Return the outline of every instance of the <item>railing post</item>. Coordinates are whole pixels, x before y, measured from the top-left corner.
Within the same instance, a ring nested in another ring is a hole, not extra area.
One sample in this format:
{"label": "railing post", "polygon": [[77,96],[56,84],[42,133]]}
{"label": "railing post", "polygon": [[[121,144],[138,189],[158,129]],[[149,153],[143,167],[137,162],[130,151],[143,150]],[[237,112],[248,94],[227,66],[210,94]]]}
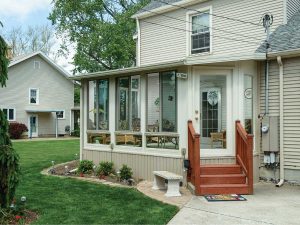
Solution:
{"label": "railing post", "polygon": [[235,151],[236,158],[236,162],[238,165],[237,155],[238,157],[239,151],[239,146],[240,148],[239,143],[239,139],[238,128],[237,128],[239,123],[241,122],[238,120],[235,122],[235,149],[236,153]]}
{"label": "railing post", "polygon": [[249,194],[253,194],[253,135],[249,135],[248,133],[247,138],[247,150],[248,166],[248,175],[249,173],[248,182]]}
{"label": "railing post", "polygon": [[195,170],[194,175],[195,173],[195,190],[197,195],[200,195],[200,136],[199,134],[195,134],[194,137],[194,149],[195,167],[194,165]]}

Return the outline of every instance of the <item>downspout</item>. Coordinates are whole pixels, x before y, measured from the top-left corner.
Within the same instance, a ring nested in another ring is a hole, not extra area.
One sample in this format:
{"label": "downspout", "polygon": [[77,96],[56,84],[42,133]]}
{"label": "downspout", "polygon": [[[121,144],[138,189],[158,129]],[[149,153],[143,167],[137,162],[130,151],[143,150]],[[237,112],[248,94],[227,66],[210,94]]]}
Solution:
{"label": "downspout", "polygon": [[279,76],[280,102],[279,111],[280,109],[280,180],[276,185],[276,187],[281,187],[284,183],[284,160],[283,141],[283,65],[282,60],[280,55],[279,57],[278,55],[277,60],[279,67]]}
{"label": "downspout", "polygon": [[[267,58],[265,64],[265,115],[268,115],[269,113],[269,62],[268,58]],[[265,56],[267,57],[269,56]]]}

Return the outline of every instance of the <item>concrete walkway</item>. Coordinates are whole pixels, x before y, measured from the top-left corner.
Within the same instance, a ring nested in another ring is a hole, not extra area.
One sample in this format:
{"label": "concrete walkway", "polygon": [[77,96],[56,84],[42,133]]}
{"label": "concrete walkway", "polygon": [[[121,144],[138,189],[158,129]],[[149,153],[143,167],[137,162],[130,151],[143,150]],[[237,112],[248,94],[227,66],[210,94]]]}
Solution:
{"label": "concrete walkway", "polygon": [[203,225],[208,224],[223,224],[221,225],[230,224],[230,225],[237,224],[272,224],[285,225],[300,224],[300,186],[291,186],[287,184],[280,188],[276,188],[274,184],[264,183],[255,184],[255,195],[244,195],[247,199],[247,201],[241,202],[236,201],[234,202],[207,202],[204,197],[193,197],[168,224],[199,224]]}

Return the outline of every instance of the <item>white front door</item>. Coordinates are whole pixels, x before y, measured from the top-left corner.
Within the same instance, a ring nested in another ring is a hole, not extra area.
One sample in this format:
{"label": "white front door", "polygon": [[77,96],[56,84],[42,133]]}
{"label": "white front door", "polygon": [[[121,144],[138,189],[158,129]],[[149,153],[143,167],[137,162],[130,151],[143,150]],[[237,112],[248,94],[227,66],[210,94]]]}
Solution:
{"label": "white front door", "polygon": [[29,116],[28,123],[28,129],[29,127],[28,134],[29,138],[34,137],[38,137],[38,115],[34,114],[33,114]]}
{"label": "white front door", "polygon": [[230,156],[234,154],[233,144],[233,129],[234,121],[232,115],[232,72],[229,70],[200,70],[194,69],[193,73],[194,85],[194,99],[193,103],[195,110],[196,118],[194,122],[195,129],[201,134],[200,142],[201,156]]}

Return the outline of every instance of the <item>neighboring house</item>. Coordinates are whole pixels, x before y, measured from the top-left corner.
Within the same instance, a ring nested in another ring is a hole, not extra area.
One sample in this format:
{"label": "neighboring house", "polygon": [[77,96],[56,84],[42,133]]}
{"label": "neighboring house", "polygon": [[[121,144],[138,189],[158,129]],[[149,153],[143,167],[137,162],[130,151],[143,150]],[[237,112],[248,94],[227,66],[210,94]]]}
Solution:
{"label": "neighboring house", "polygon": [[0,89],[0,107],[7,116],[8,122],[17,122],[25,124],[28,128],[28,137],[55,136],[69,134],[65,129],[67,125],[72,127],[73,123],[71,119],[72,115],[72,110],[74,106],[74,83],[68,79],[68,74],[48,57],[40,51],[34,53],[20,56],[13,58],[10,62],[8,70],[8,79],[5,87]]}
{"label": "neighboring house", "polygon": [[[259,22],[267,11],[274,16],[271,32],[289,20],[300,8],[299,0],[276,0],[272,1],[256,0],[251,1],[241,0],[174,0],[162,1],[154,0],[134,16],[137,23],[137,32],[134,36],[137,48],[137,67],[78,75],[73,78],[81,81],[82,100],[81,111],[81,159],[89,159],[97,163],[104,160],[113,161],[118,170],[123,164],[128,164],[133,170],[135,179],[153,180],[153,170],[167,170],[184,176],[197,194],[214,193],[238,193],[249,194],[253,192],[253,182],[259,181],[262,146],[270,151],[270,144],[277,137],[276,120],[272,124],[269,134],[274,136],[261,138],[261,118],[265,113],[262,109],[264,92],[261,82],[264,78],[263,63],[266,59],[266,52],[256,51],[266,37],[265,30]],[[300,163],[296,163],[294,179],[299,179]],[[279,107],[271,104],[274,99],[270,93],[270,107]],[[300,153],[296,148],[292,150],[297,157]],[[200,142],[198,137],[194,130],[201,135]],[[184,165],[189,168],[186,174]],[[265,115],[263,122],[269,117]],[[190,165],[185,161],[188,157]],[[247,135],[246,131],[255,136]],[[270,69],[270,74],[275,71]],[[270,117],[271,122],[275,119]]]}

